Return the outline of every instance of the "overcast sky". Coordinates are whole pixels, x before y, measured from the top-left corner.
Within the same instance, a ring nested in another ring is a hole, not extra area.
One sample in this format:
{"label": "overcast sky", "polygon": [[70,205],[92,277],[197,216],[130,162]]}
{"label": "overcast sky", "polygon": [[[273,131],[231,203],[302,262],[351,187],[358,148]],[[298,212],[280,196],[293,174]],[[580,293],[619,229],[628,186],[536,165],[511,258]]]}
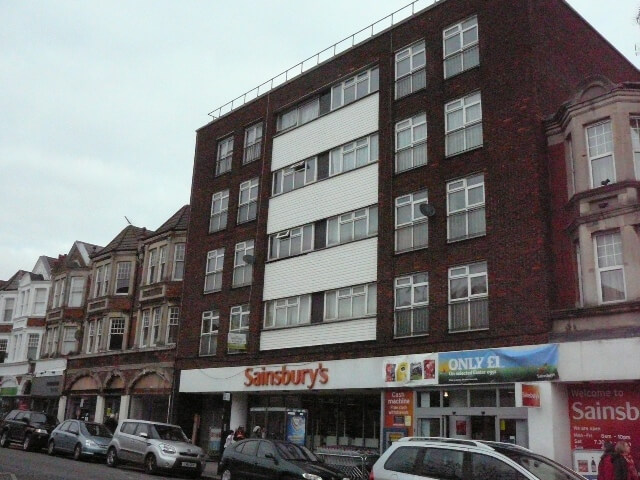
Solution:
{"label": "overcast sky", "polygon": [[[134,225],[155,229],[189,200],[196,129],[207,123],[210,111],[325,48],[408,4],[408,0],[297,0],[167,1],[159,0],[113,1],[68,1],[0,0],[0,279],[7,279],[19,269],[31,270],[40,255],[56,256],[68,252],[76,239],[105,246],[126,224],[125,215]],[[634,19],[640,0],[569,0],[570,4],[634,64],[640,67],[640,57],[635,56],[635,43],[640,44],[640,29]]]}

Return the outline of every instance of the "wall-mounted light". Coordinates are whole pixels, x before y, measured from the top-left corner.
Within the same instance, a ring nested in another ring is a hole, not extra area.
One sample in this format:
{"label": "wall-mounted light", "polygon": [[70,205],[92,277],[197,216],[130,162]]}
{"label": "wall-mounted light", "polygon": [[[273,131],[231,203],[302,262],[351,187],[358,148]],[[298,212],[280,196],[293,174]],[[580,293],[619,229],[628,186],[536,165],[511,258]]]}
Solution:
{"label": "wall-mounted light", "polygon": [[447,397],[448,399],[449,395],[448,391],[444,391],[443,395],[446,399]]}

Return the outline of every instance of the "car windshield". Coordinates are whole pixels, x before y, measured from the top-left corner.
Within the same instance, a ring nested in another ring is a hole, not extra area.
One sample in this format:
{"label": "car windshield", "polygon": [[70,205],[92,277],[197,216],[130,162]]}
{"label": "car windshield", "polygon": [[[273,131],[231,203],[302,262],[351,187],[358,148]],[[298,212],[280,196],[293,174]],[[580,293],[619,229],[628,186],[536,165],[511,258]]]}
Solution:
{"label": "car windshield", "polygon": [[55,424],[57,423],[55,419],[55,418],[42,413],[32,413],[31,416],[31,422],[33,423],[44,424]]}
{"label": "car windshield", "polygon": [[548,458],[534,454],[530,452],[507,448],[499,448],[494,447],[498,452],[503,454],[522,466],[541,480],[585,480],[581,476]]}
{"label": "car windshield", "polygon": [[108,438],[112,438],[112,434],[105,426],[101,424],[91,423],[83,423],[82,426],[83,434],[88,436]]}
{"label": "car windshield", "polygon": [[151,429],[152,431],[152,438],[165,440],[169,441],[173,441],[188,442],[187,438],[180,427],[177,426],[154,424]]}
{"label": "car windshield", "polygon": [[297,461],[306,461],[319,462],[318,458],[309,450],[305,447],[290,443],[278,442],[275,445],[280,455],[283,459]]}

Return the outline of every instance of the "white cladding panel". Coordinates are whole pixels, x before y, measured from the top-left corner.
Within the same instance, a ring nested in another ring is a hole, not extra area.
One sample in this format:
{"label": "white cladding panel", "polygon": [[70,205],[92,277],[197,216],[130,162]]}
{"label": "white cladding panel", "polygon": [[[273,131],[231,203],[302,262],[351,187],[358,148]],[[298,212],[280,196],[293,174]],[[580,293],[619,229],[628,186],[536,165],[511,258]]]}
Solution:
{"label": "white cladding panel", "polygon": [[333,289],[377,281],[377,252],[378,238],[375,237],[329,248],[292,258],[265,264],[265,277],[263,295],[263,300],[268,300]]}
{"label": "white cladding panel", "polygon": [[376,317],[355,320],[331,322],[309,325],[301,327],[281,329],[271,331],[263,330],[261,334],[260,350],[274,350],[288,348],[305,347],[354,342],[369,341],[376,339]]}
{"label": "white cladding panel", "polygon": [[269,234],[347,212],[378,203],[378,162],[310,185],[272,198],[269,202],[267,233]]}
{"label": "white cladding panel", "polygon": [[272,172],[312,156],[371,133],[378,131],[379,94],[375,93],[349,105],[319,118],[274,138],[271,165]]}

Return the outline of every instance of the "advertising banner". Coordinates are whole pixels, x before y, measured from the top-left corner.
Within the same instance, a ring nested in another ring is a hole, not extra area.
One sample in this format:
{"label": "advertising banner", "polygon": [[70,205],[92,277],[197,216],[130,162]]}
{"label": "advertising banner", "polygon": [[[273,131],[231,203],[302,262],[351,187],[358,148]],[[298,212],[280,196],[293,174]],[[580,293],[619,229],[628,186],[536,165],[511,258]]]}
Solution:
{"label": "advertising banner", "polygon": [[414,395],[413,391],[385,391],[385,401],[384,405],[385,409],[384,413],[385,417],[385,427],[411,427],[414,407]]}
{"label": "advertising banner", "polygon": [[394,387],[413,386],[437,384],[437,354],[422,354],[420,355],[409,355],[387,358],[384,359],[383,368],[384,383],[385,387]]}
{"label": "advertising banner", "polygon": [[527,381],[545,381],[558,379],[558,346],[554,344],[546,345],[451,352],[438,353],[439,384],[472,383],[518,382]]}
{"label": "advertising banner", "polygon": [[620,440],[628,441],[631,445],[631,453],[637,466],[640,465],[640,383],[623,383],[589,384],[575,384],[568,387],[568,393],[571,439],[571,446],[574,451],[581,450],[595,450],[602,451],[604,442],[608,441],[614,443]]}
{"label": "advertising banner", "polygon": [[541,402],[540,389],[539,385],[533,384],[522,384],[521,394],[522,398],[521,403],[523,407],[532,407],[537,408],[541,407]]}
{"label": "advertising banner", "polygon": [[288,410],[286,413],[286,440],[297,445],[305,445],[307,410]]}

